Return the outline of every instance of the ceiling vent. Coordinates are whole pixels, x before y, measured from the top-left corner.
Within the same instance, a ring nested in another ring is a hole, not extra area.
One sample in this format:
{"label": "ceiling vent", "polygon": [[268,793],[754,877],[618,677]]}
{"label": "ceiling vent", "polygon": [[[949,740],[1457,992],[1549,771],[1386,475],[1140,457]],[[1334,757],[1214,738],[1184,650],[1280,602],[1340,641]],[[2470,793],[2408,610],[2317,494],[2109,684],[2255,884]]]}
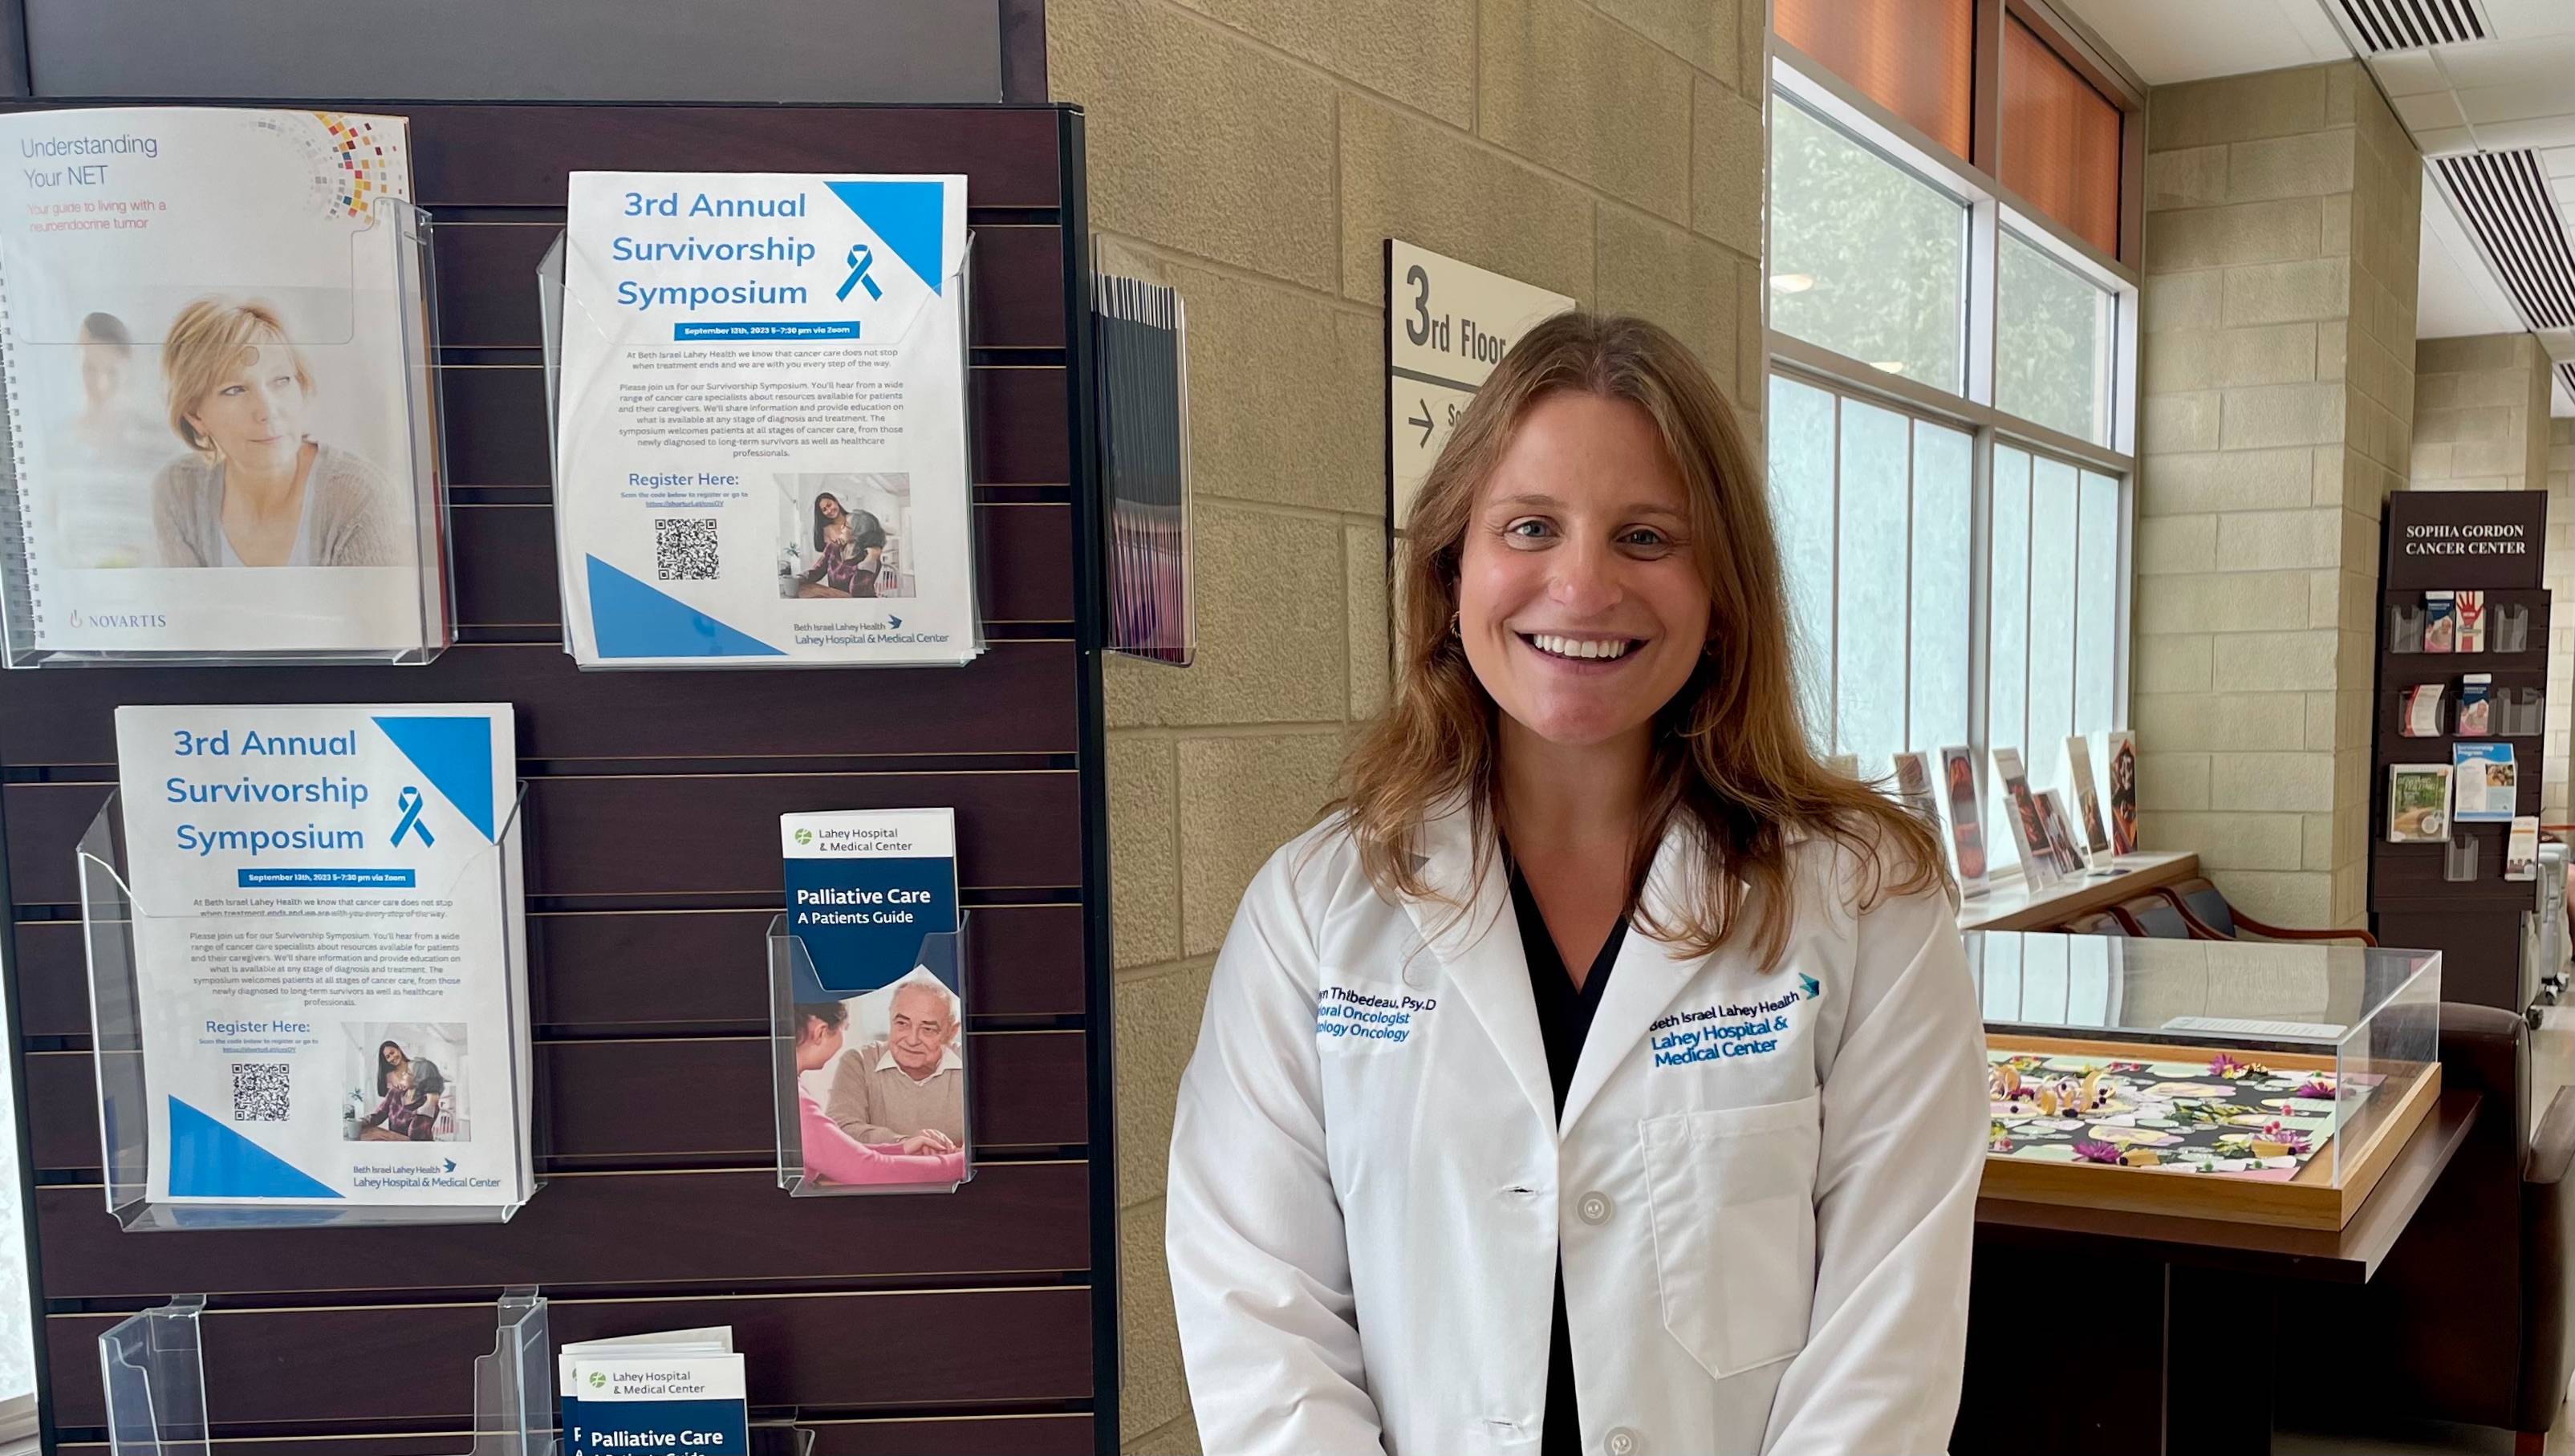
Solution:
{"label": "ceiling vent", "polygon": [[2472,0],[2339,0],[2340,7],[2369,54],[2483,40],[2490,33]]}
{"label": "ceiling vent", "polygon": [[2575,398],[2575,362],[2560,363],[2557,367],[2558,376],[2570,398]]}
{"label": "ceiling vent", "polygon": [[2435,157],[2431,162],[2495,273],[2534,331],[2575,327],[2575,254],[2535,151],[2524,149]]}

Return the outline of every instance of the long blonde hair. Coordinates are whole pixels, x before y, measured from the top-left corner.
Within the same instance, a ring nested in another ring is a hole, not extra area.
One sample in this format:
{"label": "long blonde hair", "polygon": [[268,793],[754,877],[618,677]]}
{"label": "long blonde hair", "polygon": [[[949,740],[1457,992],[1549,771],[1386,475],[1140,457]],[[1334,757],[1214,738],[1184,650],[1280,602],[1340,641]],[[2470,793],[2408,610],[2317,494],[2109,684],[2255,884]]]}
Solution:
{"label": "long blonde hair", "polygon": [[1679,340],[1645,320],[1572,312],[1534,326],[1501,360],[1459,420],[1413,502],[1395,574],[1397,657],[1392,704],[1344,764],[1344,794],[1330,806],[1353,837],[1366,878],[1389,899],[1434,896],[1416,860],[1421,822],[1461,798],[1477,827],[1476,875],[1487,870],[1498,762],[1496,710],[1449,629],[1457,608],[1461,550],[1480,492],[1532,404],[1554,391],[1577,390],[1634,404],[1651,420],[1685,487],[1694,555],[1710,595],[1707,654],[1656,719],[1645,808],[1627,863],[1631,891],[1640,886],[1667,831],[1676,824],[1694,836],[1707,868],[1692,903],[1637,908],[1640,928],[1692,955],[1747,935],[1763,968],[1776,964],[1798,910],[1789,853],[1792,830],[1827,836],[1851,848],[1859,863],[1859,903],[1949,884],[1936,832],[1919,817],[1862,783],[1828,770],[1809,748],[1796,698],[1783,576],[1759,470],[1716,384]]}

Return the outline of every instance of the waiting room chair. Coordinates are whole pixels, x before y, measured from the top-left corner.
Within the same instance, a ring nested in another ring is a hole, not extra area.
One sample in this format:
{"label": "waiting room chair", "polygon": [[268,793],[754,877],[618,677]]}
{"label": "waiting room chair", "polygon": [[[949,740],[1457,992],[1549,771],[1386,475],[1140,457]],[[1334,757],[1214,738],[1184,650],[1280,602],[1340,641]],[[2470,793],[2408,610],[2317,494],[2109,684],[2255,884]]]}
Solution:
{"label": "waiting room chair", "polygon": [[2373,934],[2363,928],[2297,929],[2268,924],[2238,911],[2210,881],[2201,876],[2158,887],[2154,893],[2172,903],[2199,938],[2244,939],[2247,931],[2257,938],[2277,940],[2310,940],[2353,939],[2371,947],[2378,943]]}
{"label": "waiting room chair", "polygon": [[2126,924],[2131,934],[2137,937],[2183,939],[2202,938],[2178,902],[2156,893],[2145,893],[2112,905],[2108,911]]}
{"label": "waiting room chair", "polygon": [[2091,911],[2068,919],[2055,927],[2057,933],[2104,935],[2129,937],[2135,932],[2108,911]]}

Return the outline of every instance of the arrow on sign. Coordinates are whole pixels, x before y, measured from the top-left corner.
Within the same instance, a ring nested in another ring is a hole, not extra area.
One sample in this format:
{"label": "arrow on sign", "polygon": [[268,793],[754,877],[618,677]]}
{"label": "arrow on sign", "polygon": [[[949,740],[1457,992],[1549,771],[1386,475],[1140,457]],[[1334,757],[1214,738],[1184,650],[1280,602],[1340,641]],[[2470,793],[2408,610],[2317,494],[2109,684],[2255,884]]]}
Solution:
{"label": "arrow on sign", "polygon": [[1430,412],[1425,399],[1418,402],[1420,413],[1417,417],[1408,418],[1405,423],[1418,426],[1422,431],[1422,443],[1425,447],[1434,427]]}

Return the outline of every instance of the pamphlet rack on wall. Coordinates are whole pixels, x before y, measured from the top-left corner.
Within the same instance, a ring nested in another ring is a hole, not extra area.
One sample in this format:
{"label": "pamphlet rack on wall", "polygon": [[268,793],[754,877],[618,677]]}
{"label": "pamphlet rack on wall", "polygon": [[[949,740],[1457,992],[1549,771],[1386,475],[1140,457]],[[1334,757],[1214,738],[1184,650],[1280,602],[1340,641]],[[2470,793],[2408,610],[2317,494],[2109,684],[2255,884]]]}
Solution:
{"label": "pamphlet rack on wall", "polygon": [[[162,1202],[149,1196],[155,1122],[146,1075],[146,1017],[135,934],[137,923],[152,924],[154,944],[169,946],[189,936],[255,936],[272,932],[279,920],[263,912],[208,913],[139,904],[128,877],[128,855],[119,795],[111,793],[83,835],[76,852],[89,979],[106,1208],[125,1231],[493,1223],[509,1221],[525,1201],[479,1204],[342,1203],[326,1190],[309,1201],[227,1201],[209,1196]],[[498,939],[504,953],[508,1036],[503,1052],[478,1056],[451,1081],[450,1106],[462,1102],[477,1128],[508,1126],[516,1147],[516,1177],[530,1197],[543,1185],[534,1175],[531,1051],[521,857],[526,785],[522,780],[506,820],[446,893],[480,877],[495,888],[509,922]],[[353,1075],[339,1091],[346,1137],[363,1141],[378,1093]]]}
{"label": "pamphlet rack on wall", "polygon": [[[208,1423],[201,1329],[204,1295],[185,1295],[122,1320],[99,1336],[110,1456],[208,1456]],[[555,1445],[555,1406],[546,1300],[532,1287],[512,1287],[499,1299],[494,1349],[474,1360],[475,1432],[465,1456],[549,1456]]]}
{"label": "pamphlet rack on wall", "polygon": [[1101,276],[1094,279],[1093,332],[1103,520],[1108,524],[1106,578],[1110,598],[1104,646],[1115,653],[1186,669],[1194,661],[1196,628],[1193,591],[1186,306],[1178,289],[1133,278]]}
{"label": "pamphlet rack on wall", "polygon": [[[971,1002],[966,970],[974,912],[960,910],[958,930],[923,936],[908,973],[875,990],[841,997],[825,990],[803,937],[787,932],[785,915],[772,919],[768,935],[772,1010],[779,1186],[796,1197],[880,1193],[952,1192],[975,1176],[973,1124],[974,1068],[963,1062],[965,1122],[954,1176],[942,1174],[927,1156],[890,1144],[864,1144],[849,1136],[828,1116],[832,1079],[842,1073],[841,1058],[860,1048],[863,1016],[889,1017],[895,989],[927,974],[950,991],[955,1020],[948,1057],[963,1055],[963,1025]],[[809,1135],[833,1141],[837,1165],[858,1170],[857,1178],[827,1174],[805,1144]],[[804,1035],[811,1007],[818,1003],[843,1006],[848,1019],[838,1026],[818,1025],[814,1039]]]}
{"label": "pamphlet rack on wall", "polygon": [[[9,668],[140,665],[428,664],[456,639],[437,354],[432,217],[407,202],[371,199],[372,225],[355,234],[347,288],[296,288],[263,298],[228,288],[151,287],[147,293],[239,308],[244,329],[284,328],[304,437],[314,445],[295,550],[310,557],[247,571],[216,570],[239,562],[222,521],[223,470],[220,434],[182,438],[168,411],[112,410],[98,423],[65,412],[87,371],[163,376],[172,350],[169,319],[147,328],[100,313],[0,306],[7,408],[0,418],[0,656]],[[369,345],[354,322],[370,316],[398,319],[399,338]],[[99,318],[132,337],[102,340],[89,332]],[[386,409],[352,408],[353,401],[400,399]]]}
{"label": "pamphlet rack on wall", "polygon": [[[977,435],[977,392],[971,387],[973,299],[970,295],[979,233],[970,228],[956,268],[949,272],[937,294],[938,307],[953,310],[961,322],[959,361],[960,427],[966,440],[967,479],[958,486],[969,494],[963,517],[967,533],[965,598],[969,611],[968,651],[958,660],[866,662],[713,653],[680,664],[659,658],[630,664],[607,658],[577,664],[584,671],[640,671],[963,666],[988,652],[982,599],[975,578],[982,553],[976,539],[972,492],[977,469],[972,447]],[[537,265],[537,280],[551,473],[560,499],[562,471],[562,369],[569,310],[566,280],[567,234],[558,234]],[[780,552],[782,589],[802,570],[809,581],[784,595],[820,598],[850,595],[811,583],[812,574],[821,570],[811,543],[801,545],[792,568]],[[559,568],[566,653],[578,656],[573,637],[577,609],[571,591],[577,564],[560,558],[569,551],[558,535]],[[701,632],[711,641],[725,634],[718,625],[701,619]],[[866,471],[851,471],[852,481],[866,480]]]}

